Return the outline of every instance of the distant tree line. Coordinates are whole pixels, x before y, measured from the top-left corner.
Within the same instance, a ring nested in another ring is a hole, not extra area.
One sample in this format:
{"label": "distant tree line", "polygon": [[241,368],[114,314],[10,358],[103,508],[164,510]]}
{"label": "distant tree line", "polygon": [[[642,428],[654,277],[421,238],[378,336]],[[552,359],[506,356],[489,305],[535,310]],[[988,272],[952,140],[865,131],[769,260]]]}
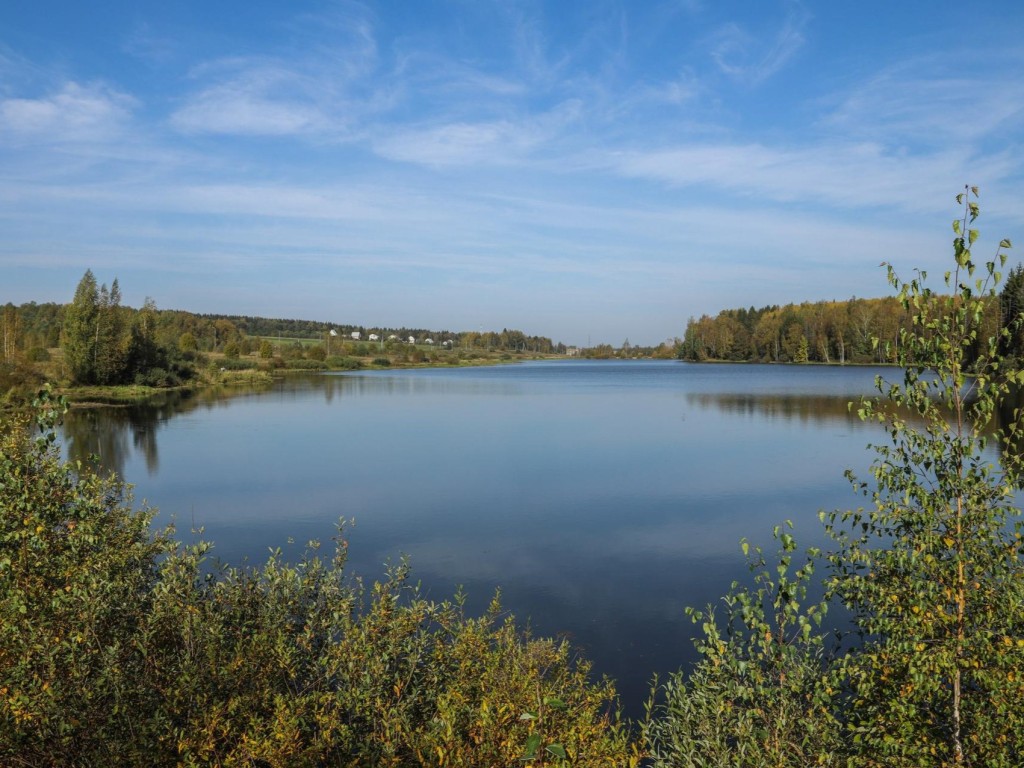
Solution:
{"label": "distant tree line", "polygon": [[358,332],[362,340],[366,340],[371,333],[379,336],[382,342],[393,336],[404,342],[411,337],[420,342],[430,339],[437,343],[450,342],[451,346],[472,349],[486,349],[515,352],[554,353],[564,352],[564,345],[555,343],[547,337],[526,334],[519,330],[503,328],[501,332],[489,331],[467,331],[459,332],[422,328],[351,325],[306,320],[227,315],[201,315],[202,318],[231,322],[243,335],[266,338],[279,337],[293,339],[324,339],[332,329],[340,336],[348,337],[354,332]]}
{"label": "distant tree line", "polygon": [[[76,384],[112,384],[143,383],[172,386],[190,377],[201,353],[223,353],[228,359],[257,354],[263,359],[304,357],[321,361],[330,353],[343,351],[342,341],[351,341],[352,332],[359,332],[361,346],[357,349],[344,349],[351,354],[370,355],[373,351],[368,343],[371,332],[379,336],[380,343],[407,344],[410,337],[419,345],[431,340],[436,346],[473,351],[545,354],[565,353],[566,347],[544,336],[530,335],[515,329],[458,332],[406,327],[372,327],[307,320],[216,314],[201,314],[178,310],[160,310],[148,297],[142,309],[121,306],[121,289],[116,278],[110,287],[98,284],[91,270],[86,271],[70,304],[45,303],[5,304],[0,309],[0,377],[25,378],[28,363],[49,360],[49,351],[61,347],[68,376]],[[295,340],[320,340],[324,346],[307,347]],[[331,350],[329,339],[332,330],[338,334],[338,346]],[[17,367],[20,372],[17,377],[10,373]]]}
{"label": "distant tree line", "polygon": [[[757,309],[726,309],[714,317],[706,315],[688,320],[679,356],[691,360],[722,360],[807,363],[888,362],[894,353],[883,343],[898,344],[899,330],[907,326],[908,316],[893,297],[877,299],[861,299],[767,306]],[[884,342],[873,346],[872,338],[880,338]]]}
{"label": "distant tree line", "polygon": [[[721,310],[715,318],[708,315],[689,319],[678,353],[679,358],[696,361],[713,360],[730,361],[843,364],[850,363],[892,363],[897,357],[902,332],[910,330],[911,316],[894,296],[874,299],[851,298],[845,301],[827,301]],[[1001,342],[1003,355],[1024,361],[1024,331],[1010,327],[1024,309],[1024,266],[1016,266],[1005,278],[1002,291],[984,302],[982,333],[994,336],[1001,327],[1012,330]]]}

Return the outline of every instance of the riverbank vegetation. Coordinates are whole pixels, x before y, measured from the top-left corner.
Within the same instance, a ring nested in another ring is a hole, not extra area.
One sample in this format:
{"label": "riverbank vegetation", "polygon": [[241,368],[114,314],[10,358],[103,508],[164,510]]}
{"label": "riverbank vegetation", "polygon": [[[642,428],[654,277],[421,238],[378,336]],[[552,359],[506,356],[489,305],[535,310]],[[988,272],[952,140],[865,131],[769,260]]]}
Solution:
{"label": "riverbank vegetation", "polygon": [[888,268],[897,303],[908,319],[886,353],[904,374],[897,384],[878,380],[879,396],[852,405],[862,419],[879,423],[888,437],[875,446],[870,480],[847,475],[867,507],[821,513],[829,550],[801,550],[787,525],[775,529],[776,554],[743,545],[752,578],[735,583],[720,605],[690,612],[698,631],[699,662],[655,685],[646,719],[633,727],[620,721],[613,684],[596,678],[567,644],[524,633],[496,600],[482,617],[466,616],[460,597],[432,603],[417,591],[404,563],[367,589],[345,567],[344,529],[326,553],[314,542],[296,563],[276,552],[259,568],[218,568],[207,546],[184,547],[170,531],[154,531],[149,510],[136,510],[120,481],[58,456],[52,429],[64,406],[44,389],[31,412],[7,413],[0,431],[0,762],[11,765],[468,766],[486,765],[635,766],[645,760],[659,768],[859,766],[1020,766],[1024,759],[1024,535],[1014,497],[1024,467],[1020,452],[1006,449],[1020,441],[1021,415],[996,425],[995,413],[1024,383],[1024,373],[1007,361],[1024,315],[986,335],[1009,241],[1003,241],[990,261],[974,261],[976,190],[966,190],[954,228],[954,262],[941,292],[933,292],[924,273],[907,280]]}
{"label": "riverbank vegetation", "polygon": [[566,644],[524,634],[496,600],[484,617],[465,616],[459,598],[436,604],[419,594],[403,564],[392,569],[384,581],[366,589],[346,571],[343,530],[327,555],[314,543],[298,563],[288,564],[276,553],[259,569],[222,569],[209,559],[208,546],[183,547],[169,531],[151,531],[149,511],[135,510],[119,481],[61,461],[53,447],[52,423],[63,407],[44,393],[35,405],[40,432],[23,415],[7,418],[0,443],[0,762],[6,765],[451,765],[511,765],[532,751],[536,763],[573,759],[577,764],[616,766],[631,762],[628,732],[617,719],[613,684],[591,679],[588,664],[578,661]]}
{"label": "riverbank vegetation", "polygon": [[[675,675],[661,688],[664,698],[644,730],[657,766],[1020,766],[1024,760],[1024,582],[1021,517],[1013,496],[1021,477],[1020,412],[1002,426],[996,423],[997,410],[1024,385],[1024,374],[1004,356],[1022,327],[1020,314],[986,337],[1009,242],[1003,240],[991,261],[974,261],[976,188],[957,196],[964,215],[954,221],[954,263],[941,294],[931,291],[922,272],[904,281],[888,266],[889,279],[907,321],[886,353],[905,372],[899,384],[878,380],[879,396],[856,405],[860,418],[882,424],[890,439],[873,447],[872,483],[847,473],[855,490],[867,498],[867,508],[820,513],[832,550],[801,552],[785,527],[775,531],[781,549],[774,559],[758,550],[750,555],[753,584],[736,584],[723,602],[724,616],[711,609],[691,614],[701,629],[700,660],[692,672]],[[849,630],[825,632],[829,607],[849,617]],[[821,569],[824,599],[808,599]],[[1001,450],[998,464],[990,449]]]}
{"label": "riverbank vegetation", "polygon": [[547,338],[504,328],[501,332],[457,332],[402,328],[367,328],[310,321],[191,313],[177,310],[160,310],[149,297],[140,310],[121,305],[121,289],[116,278],[108,289],[88,269],[79,283],[71,304],[6,304],[0,313],[0,403],[25,402],[43,382],[50,382],[73,401],[117,403],[146,398],[163,389],[228,384],[269,382],[271,376],[290,371],[354,370],[363,368],[478,365],[565,355],[566,347]]}
{"label": "riverbank vegetation", "polygon": [[[892,364],[896,361],[903,334],[912,329],[912,316],[894,296],[874,299],[851,298],[845,301],[828,301],[723,310],[713,317],[690,318],[677,350],[679,358],[694,361],[724,361],[839,364]],[[1024,307],[1024,265],[1009,271],[1000,293],[984,298],[979,334],[984,338],[1010,331],[1001,343],[1001,353],[1017,360],[1024,360],[1024,333],[1010,327]]]}

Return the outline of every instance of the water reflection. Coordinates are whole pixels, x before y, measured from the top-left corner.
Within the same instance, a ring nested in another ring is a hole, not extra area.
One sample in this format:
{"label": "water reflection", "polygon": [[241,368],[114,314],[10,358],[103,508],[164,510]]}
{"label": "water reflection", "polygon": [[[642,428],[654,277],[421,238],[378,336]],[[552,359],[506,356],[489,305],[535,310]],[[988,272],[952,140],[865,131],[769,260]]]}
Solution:
{"label": "water reflection", "polygon": [[724,414],[738,414],[772,419],[797,420],[801,422],[852,422],[859,421],[855,411],[849,407],[850,399],[846,397],[802,395],[740,394],[693,393],[685,396],[689,404],[702,410],[716,409]]}
{"label": "water reflection", "polygon": [[264,390],[170,398],[144,407],[90,409],[70,413],[62,438],[72,458],[94,452],[167,516],[203,527],[222,559],[257,562],[286,540],[331,539],[338,518],[355,518],[350,565],[369,580],[379,576],[384,562],[406,554],[426,591],[440,600],[464,585],[471,610],[482,610],[499,585],[508,608],[543,634],[571,636],[595,662],[597,671],[617,678],[628,706],[636,715],[652,673],[673,670],[692,656],[684,607],[715,601],[744,570],[738,539],[764,542],[775,523],[793,518],[804,544],[821,542],[817,511],[858,504],[841,472],[847,467],[863,473],[872,457],[863,447],[879,433],[847,412],[847,401],[873,392],[875,370],[633,363],[572,362],[473,369],[438,369],[289,377]]}
{"label": "water reflection", "polygon": [[183,391],[171,391],[159,394],[141,403],[122,406],[92,404],[73,408],[65,416],[61,429],[62,444],[65,456],[71,460],[89,464],[95,458],[103,469],[124,478],[127,464],[135,457],[142,457],[148,474],[155,475],[161,469],[157,434],[170,420],[200,409],[208,411],[230,407],[233,398],[248,397],[258,394],[258,390],[233,387],[211,387],[199,392]]}
{"label": "water reflection", "polygon": [[145,404],[122,407],[95,407],[75,408],[66,415],[62,429],[65,455],[72,460],[88,464],[95,456],[103,468],[124,477],[126,461],[135,453],[143,458],[148,473],[153,474],[159,471],[159,453],[157,441],[157,429],[169,419],[185,409],[181,406],[188,397],[179,393],[170,393]]}

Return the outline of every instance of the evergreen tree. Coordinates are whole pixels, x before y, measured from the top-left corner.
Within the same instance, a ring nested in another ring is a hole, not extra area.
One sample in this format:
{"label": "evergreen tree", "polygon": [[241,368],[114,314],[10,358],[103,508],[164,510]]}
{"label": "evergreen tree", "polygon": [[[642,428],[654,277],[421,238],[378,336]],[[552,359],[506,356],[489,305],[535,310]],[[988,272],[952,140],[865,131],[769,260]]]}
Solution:
{"label": "evergreen tree", "polygon": [[1000,310],[1002,327],[1009,330],[1009,335],[1003,340],[1002,353],[1020,360],[1024,358],[1024,333],[1020,326],[1020,318],[1024,310],[1024,265],[1019,265],[1010,271],[1000,294]]}

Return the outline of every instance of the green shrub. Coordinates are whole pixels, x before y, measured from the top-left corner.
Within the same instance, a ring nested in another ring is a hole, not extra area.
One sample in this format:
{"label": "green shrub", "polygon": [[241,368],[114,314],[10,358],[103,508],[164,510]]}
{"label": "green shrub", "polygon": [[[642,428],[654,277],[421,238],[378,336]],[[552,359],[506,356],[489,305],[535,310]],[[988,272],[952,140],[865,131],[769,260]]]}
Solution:
{"label": "green shrub", "polygon": [[136,373],[133,384],[141,386],[160,387],[168,387],[177,385],[179,383],[176,378],[162,368],[152,368],[145,371]]}
{"label": "green shrub", "polygon": [[29,362],[48,362],[52,359],[49,350],[43,347],[33,347],[26,352],[26,357]]}
{"label": "green shrub", "polygon": [[326,361],[329,368],[335,370],[354,370],[362,368],[362,362],[352,357],[346,356],[331,356]]}
{"label": "green shrub", "polygon": [[11,361],[0,361],[0,405],[10,402],[17,402],[26,403],[31,401],[35,391],[43,382],[43,376],[30,365],[21,360],[16,359]]}
{"label": "green shrub", "polygon": [[795,540],[779,527],[774,536],[781,543],[777,566],[770,568],[760,548],[747,560],[755,579],[751,587],[735,584],[723,601],[725,620],[717,621],[714,609],[688,611],[695,624],[701,625],[702,637],[696,644],[701,659],[689,674],[675,673],[657,692],[662,698],[651,702],[652,717],[644,724],[644,734],[655,766],[679,768],[790,766],[794,768],[835,765],[840,748],[840,725],[832,710],[836,699],[829,677],[824,638],[819,629],[827,605],[807,602],[807,593],[820,553],[812,549],[798,568],[794,568]]}
{"label": "green shrub", "polygon": [[[825,596],[844,610],[854,629],[828,660],[817,625],[822,609],[804,606],[805,584],[818,560],[816,552],[789,578],[792,539],[779,535],[784,551],[776,572],[768,571],[759,553],[754,590],[735,587],[725,599],[727,621],[719,625],[711,614],[694,614],[702,623],[699,663],[688,677],[682,671],[670,677],[644,731],[656,766],[988,766],[1006,768],[1024,765],[1024,530],[1014,496],[1024,471],[1020,442],[1024,423],[1016,404],[1024,378],[999,352],[1024,325],[1024,314],[1001,326],[989,322],[1010,241],[1002,240],[991,260],[976,264],[971,251],[979,233],[971,227],[979,214],[973,187],[957,198],[964,214],[954,222],[954,265],[945,275],[945,295],[927,288],[923,271],[904,282],[887,263],[888,276],[911,323],[900,331],[898,348],[880,352],[896,363],[897,384],[876,378],[878,397],[853,404],[860,418],[882,425],[889,439],[873,446],[872,484],[847,474],[855,489],[869,499],[868,507],[820,514],[835,548],[826,558]],[[990,447],[1002,448],[998,463],[991,459]],[[1010,416],[1002,425],[995,420],[1000,411]]]}
{"label": "green shrub", "polygon": [[232,371],[257,369],[260,364],[255,360],[250,359],[234,358],[225,357],[218,360],[211,361],[211,367],[215,369],[222,369]]}
{"label": "green shrub", "polygon": [[378,366],[383,367],[387,367],[391,365],[390,359],[385,357],[377,357],[372,360],[372,364]]}
{"label": "green shrub", "polygon": [[495,601],[486,616],[466,618],[460,600],[437,603],[425,599],[411,583],[404,563],[366,593],[345,571],[346,546],[342,538],[330,559],[321,558],[316,543],[296,565],[286,563],[278,551],[261,568],[223,569],[208,559],[208,545],[185,547],[150,529],[151,512],[133,510],[124,487],[81,466],[61,463],[50,429],[62,406],[44,395],[36,406],[43,436],[33,440],[33,424],[24,416],[3,416],[0,449],[0,765],[293,766],[515,765],[532,749],[535,765],[563,755],[569,764],[599,767],[638,763],[627,729],[618,721],[612,683],[590,681],[590,669],[564,644],[523,635]]}
{"label": "green shrub", "polygon": [[[14,416],[0,430],[0,716],[0,763],[8,765],[65,765],[130,763],[143,745],[131,743],[137,717],[148,709],[147,699],[157,693],[144,691],[145,661],[138,647],[142,619],[150,608],[157,558],[167,550],[166,538],[150,534],[150,512],[130,510],[122,484],[61,462],[53,445],[53,432],[32,440],[30,422],[23,416]],[[47,430],[60,409],[45,396],[38,404],[41,425]]]}
{"label": "green shrub", "polygon": [[328,370],[328,363],[319,360],[305,359],[298,358],[287,361],[287,368],[298,370]]}

